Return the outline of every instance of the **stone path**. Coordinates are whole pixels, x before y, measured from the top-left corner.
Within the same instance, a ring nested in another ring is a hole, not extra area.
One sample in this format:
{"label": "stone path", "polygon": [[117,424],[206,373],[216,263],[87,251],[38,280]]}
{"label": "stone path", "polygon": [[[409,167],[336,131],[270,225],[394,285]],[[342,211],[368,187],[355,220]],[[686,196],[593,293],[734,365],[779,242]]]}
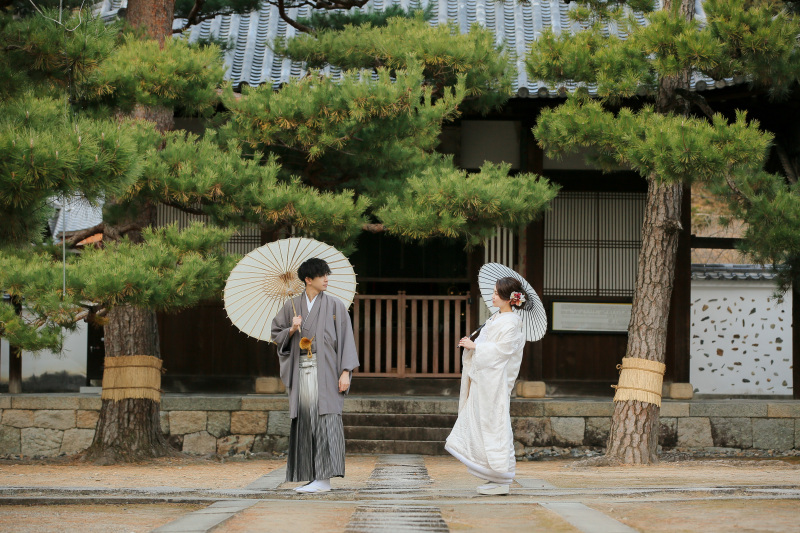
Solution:
{"label": "stone path", "polygon": [[332,492],[315,495],[300,495],[291,490],[299,483],[285,483],[285,467],[275,468],[240,488],[217,488],[169,486],[116,488],[81,486],[0,486],[0,532],[4,532],[4,510],[30,504],[38,509],[69,508],[79,504],[150,505],[154,511],[165,506],[190,505],[182,516],[165,520],[153,531],[160,533],[252,532],[379,533],[470,531],[506,532],[537,531],[600,533],[724,531],[740,528],[750,531],[800,531],[796,509],[800,508],[800,467],[785,465],[779,476],[754,483],[752,471],[739,474],[731,464],[712,468],[713,476],[706,479],[691,468],[662,469],[657,477],[645,468],[613,469],[549,469],[541,463],[521,463],[509,496],[478,496],[474,489],[479,483],[453,458],[412,455],[380,455],[349,458],[347,478],[334,480]]}

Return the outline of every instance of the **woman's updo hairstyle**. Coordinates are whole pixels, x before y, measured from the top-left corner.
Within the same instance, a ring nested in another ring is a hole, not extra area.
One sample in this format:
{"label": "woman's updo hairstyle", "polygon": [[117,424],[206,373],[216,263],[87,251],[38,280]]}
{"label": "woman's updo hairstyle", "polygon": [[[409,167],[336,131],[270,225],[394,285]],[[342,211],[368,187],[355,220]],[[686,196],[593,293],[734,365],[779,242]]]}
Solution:
{"label": "woman's updo hairstyle", "polygon": [[524,300],[512,302],[512,308],[521,309],[525,308],[526,304],[530,299],[527,293],[523,290],[521,282],[517,279],[512,277],[505,277],[499,279],[496,283],[496,289],[499,297],[504,300],[512,300],[512,293],[519,293],[523,296]]}

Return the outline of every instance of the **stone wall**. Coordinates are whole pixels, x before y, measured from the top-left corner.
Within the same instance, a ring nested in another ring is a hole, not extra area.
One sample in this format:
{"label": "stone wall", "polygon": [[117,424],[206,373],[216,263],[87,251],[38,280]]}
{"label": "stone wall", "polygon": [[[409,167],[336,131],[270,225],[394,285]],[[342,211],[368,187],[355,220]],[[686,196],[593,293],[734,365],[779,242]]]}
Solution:
{"label": "stone wall", "polygon": [[[287,449],[290,426],[286,396],[240,396],[166,395],[162,401],[162,428],[174,447],[184,452],[197,455],[283,452]],[[784,400],[696,400],[692,401],[665,401],[661,410],[660,444],[665,448],[710,451],[721,448],[756,449],[783,451],[800,448],[800,401]],[[0,457],[14,455],[51,457],[76,453],[86,448],[92,442],[101,402],[99,396],[63,394],[43,395],[0,395]],[[605,446],[614,404],[609,400],[584,400],[516,399],[511,402],[512,425],[515,435],[517,454],[522,455],[541,447]],[[352,397],[345,400],[345,412],[350,413],[405,414],[457,414],[457,400],[453,398],[391,398]]]}

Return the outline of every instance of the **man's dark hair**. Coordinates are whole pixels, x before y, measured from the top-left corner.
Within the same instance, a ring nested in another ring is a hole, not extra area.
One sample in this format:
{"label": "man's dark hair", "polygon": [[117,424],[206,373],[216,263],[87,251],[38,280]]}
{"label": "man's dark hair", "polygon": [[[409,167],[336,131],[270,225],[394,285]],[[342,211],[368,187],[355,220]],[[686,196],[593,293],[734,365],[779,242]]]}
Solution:
{"label": "man's dark hair", "polygon": [[306,278],[312,279],[326,275],[330,275],[331,271],[328,265],[324,260],[317,258],[310,258],[303,262],[298,269],[297,274],[300,280],[305,283]]}

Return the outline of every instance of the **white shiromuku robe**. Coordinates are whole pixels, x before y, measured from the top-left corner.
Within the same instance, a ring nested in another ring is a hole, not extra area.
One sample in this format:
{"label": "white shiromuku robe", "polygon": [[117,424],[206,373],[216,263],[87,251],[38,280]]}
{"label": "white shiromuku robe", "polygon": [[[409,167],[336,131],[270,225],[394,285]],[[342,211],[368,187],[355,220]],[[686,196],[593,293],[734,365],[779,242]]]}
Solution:
{"label": "white shiromuku robe", "polygon": [[458,417],[453,429],[446,441],[445,449],[467,466],[470,473],[485,480],[508,484],[514,479],[515,467],[514,443],[510,414],[510,397],[520,369],[525,343],[521,317],[512,311],[495,315],[487,321],[476,341],[476,349],[464,351],[462,358],[462,377]]}

